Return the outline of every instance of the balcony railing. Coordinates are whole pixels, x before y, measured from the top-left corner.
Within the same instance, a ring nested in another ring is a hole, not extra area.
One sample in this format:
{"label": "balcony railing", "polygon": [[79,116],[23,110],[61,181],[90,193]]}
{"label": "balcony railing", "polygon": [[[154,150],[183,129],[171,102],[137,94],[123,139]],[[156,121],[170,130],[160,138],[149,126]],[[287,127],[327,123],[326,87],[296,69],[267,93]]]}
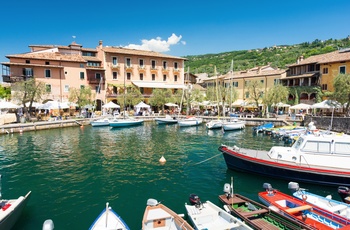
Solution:
{"label": "balcony railing", "polygon": [[94,78],[90,78],[92,79],[88,78],[87,80],[89,84],[97,84],[101,83],[99,82],[104,83],[103,78],[102,80]]}
{"label": "balcony railing", "polygon": [[23,81],[29,80],[29,79],[33,78],[33,76],[29,76],[25,75],[18,76],[2,75],[3,79],[3,82],[12,83]]}

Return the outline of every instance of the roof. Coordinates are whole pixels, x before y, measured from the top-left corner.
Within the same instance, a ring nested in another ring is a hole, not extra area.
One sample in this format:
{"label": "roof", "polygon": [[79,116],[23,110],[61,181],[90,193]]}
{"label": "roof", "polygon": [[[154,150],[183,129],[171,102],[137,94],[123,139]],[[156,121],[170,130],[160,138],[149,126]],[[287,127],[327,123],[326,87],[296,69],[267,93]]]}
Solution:
{"label": "roof", "polygon": [[162,88],[179,89],[183,89],[185,86],[182,84],[171,84],[164,82],[159,82],[151,81],[153,82],[141,81],[132,81],[132,83],[138,87],[147,88]]}
{"label": "roof", "polygon": [[3,62],[0,64],[7,66],[11,66],[9,65],[16,66],[26,66],[31,67],[35,66],[36,67],[43,67],[58,68],[63,68],[63,66],[55,65],[50,65],[34,64],[21,63],[9,62]]}
{"label": "roof", "polygon": [[319,77],[319,72],[316,72],[312,73],[307,73],[299,75],[294,75],[283,77],[282,76],[281,80],[293,79],[302,78],[315,77]]}
{"label": "roof", "polygon": [[116,47],[112,46],[112,47],[107,46],[102,48],[103,51],[109,53],[125,54],[141,56],[147,56],[165,58],[170,58],[175,59],[186,60],[185,58],[168,55],[165,54],[152,51],[141,50],[124,48],[122,47]]}
{"label": "roof", "polygon": [[[67,49],[71,49],[70,46],[56,45],[29,45],[29,47],[37,47],[50,49],[51,48]],[[81,52],[82,51],[97,52],[97,50],[93,48],[82,48],[83,47],[82,46],[78,44],[74,44],[72,45],[80,46],[81,48]]]}
{"label": "roof", "polygon": [[10,58],[14,58],[33,59],[40,59],[49,60],[62,61],[79,62],[83,62],[85,63],[86,61],[82,56],[77,54],[63,55],[59,53],[55,52],[44,52],[40,53],[28,53],[22,54],[8,55],[5,57]]}
{"label": "roof", "polygon": [[350,61],[350,50],[345,49],[343,50],[339,50],[324,54],[316,55],[310,57],[300,61],[298,61],[300,62],[295,64],[289,65],[289,67],[298,66],[314,63],[322,64],[335,62]]}

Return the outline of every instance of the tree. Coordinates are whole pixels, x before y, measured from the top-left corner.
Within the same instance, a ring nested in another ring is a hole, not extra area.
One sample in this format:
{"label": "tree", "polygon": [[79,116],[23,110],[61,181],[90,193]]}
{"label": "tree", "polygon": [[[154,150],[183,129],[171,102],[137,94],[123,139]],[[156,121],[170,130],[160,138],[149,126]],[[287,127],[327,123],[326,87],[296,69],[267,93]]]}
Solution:
{"label": "tree", "polygon": [[75,88],[70,88],[69,90],[69,94],[68,101],[76,103],[79,107],[80,109],[87,105],[92,104],[92,92],[90,87],[83,87],[79,89]]}
{"label": "tree", "polygon": [[153,106],[157,106],[158,108],[162,107],[162,111],[164,111],[164,104],[172,101],[170,101],[172,97],[172,93],[171,89],[154,89],[151,96],[149,100],[149,103]]}
{"label": "tree", "polygon": [[3,87],[1,84],[0,87],[0,98],[5,99],[10,99],[11,97],[11,88],[9,87]]}
{"label": "tree", "polygon": [[285,102],[287,99],[289,93],[288,88],[284,86],[281,84],[276,84],[268,90],[263,98],[263,101],[264,105],[268,107],[272,105],[272,104],[276,104],[280,102]]}
{"label": "tree", "polygon": [[331,97],[333,99],[337,101],[342,104],[346,105],[345,108],[346,115],[347,114],[349,114],[350,104],[350,74],[338,74],[334,79],[333,83],[334,91]]}
{"label": "tree", "polygon": [[264,83],[259,80],[253,80],[248,82],[247,83],[247,91],[249,94],[248,100],[254,103],[258,110],[259,112],[260,110],[259,105],[259,101],[263,98],[264,94]]}
{"label": "tree", "polygon": [[[12,85],[13,96],[11,97],[16,101],[18,101],[23,105],[24,111],[27,115],[27,117],[32,109],[32,105],[34,101],[42,101],[43,97],[49,93],[44,82],[38,81],[35,80],[35,78],[31,78],[31,79],[24,81],[17,82]],[[29,102],[29,104],[28,109],[26,106],[25,102]]]}

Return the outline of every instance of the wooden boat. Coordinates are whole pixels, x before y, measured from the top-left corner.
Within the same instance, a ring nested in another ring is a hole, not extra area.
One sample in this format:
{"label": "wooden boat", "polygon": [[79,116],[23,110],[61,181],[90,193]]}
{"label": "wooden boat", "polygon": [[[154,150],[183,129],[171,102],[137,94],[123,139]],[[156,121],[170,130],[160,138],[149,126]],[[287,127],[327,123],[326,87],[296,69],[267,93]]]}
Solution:
{"label": "wooden boat", "polygon": [[161,118],[163,117],[159,118],[157,118],[159,117],[155,118],[155,120],[158,125],[167,124],[175,124],[179,121],[176,119],[174,118],[176,117],[171,117],[171,116],[167,114],[166,116],[165,114],[165,118]]}
{"label": "wooden boat", "polygon": [[182,119],[178,120],[178,123],[180,127],[196,126],[202,124],[203,121],[202,118],[194,117],[195,116],[191,116],[189,117],[185,118],[187,119]]}
{"label": "wooden boat", "polygon": [[181,216],[182,215],[177,214],[173,211],[164,205],[159,203],[156,199],[148,199],[142,222],[142,229],[145,230],[157,229],[161,230],[165,229],[170,230],[194,230]]}
{"label": "wooden boat", "polygon": [[225,194],[219,196],[220,201],[224,204],[224,208],[229,211],[233,215],[238,217],[247,224],[251,227],[255,229],[289,229],[300,230],[304,229],[307,230],[316,229],[312,227],[307,225],[303,222],[295,219],[290,218],[274,211],[270,209],[266,206],[259,203],[239,194],[233,192],[233,181],[231,178],[231,185],[227,183],[224,186],[224,190]]}
{"label": "wooden boat", "polygon": [[197,230],[218,230],[235,229],[240,230],[253,229],[247,225],[243,222],[229,213],[209,201],[202,203],[197,195],[191,193],[190,198],[190,204],[192,205],[184,204],[189,218]]}
{"label": "wooden boat", "polygon": [[263,188],[266,190],[258,193],[259,198],[262,203],[266,205],[271,209],[289,217],[302,221],[306,224],[314,227],[317,229],[327,230],[328,229],[339,229],[343,228],[350,229],[350,226],[346,223],[342,223],[342,220],[336,215],[325,210],[320,211],[320,209],[313,205],[309,204],[304,201],[288,195],[274,189],[273,189],[271,185],[267,183],[264,183]]}
{"label": "wooden boat", "polygon": [[15,224],[19,218],[31,195],[31,191],[30,191],[24,196],[20,196],[19,198],[15,199],[11,199],[5,200],[7,199],[1,199],[0,204],[0,229],[11,229]]}
{"label": "wooden boat", "polygon": [[337,185],[350,186],[350,152],[347,150],[350,149],[350,135],[342,134],[326,133],[312,132],[310,133],[301,135],[291,147],[274,146],[269,151],[240,148],[236,146],[231,147],[223,145],[218,148],[223,154],[227,167],[230,169],[253,173],[270,177],[275,177],[292,181],[299,181],[309,183],[314,183],[328,185]]}
{"label": "wooden boat", "polygon": [[326,210],[335,215],[338,215],[341,220],[342,218],[344,223],[350,222],[350,204],[338,201],[332,199],[330,195],[326,197],[323,197],[309,192],[304,189],[300,188],[298,183],[296,182],[289,182],[288,187],[293,193],[293,196],[297,198],[315,206],[316,206],[315,209],[319,208],[320,210],[318,211],[323,211],[320,209],[322,209]]}
{"label": "wooden boat", "polygon": [[110,207],[108,201],[106,204],[106,208],[103,210],[90,227],[89,230],[130,230],[129,228],[122,218]]}
{"label": "wooden boat", "polygon": [[223,122],[223,129],[224,131],[239,130],[245,128],[245,121],[241,121],[237,119],[232,119],[234,120],[231,120]]}

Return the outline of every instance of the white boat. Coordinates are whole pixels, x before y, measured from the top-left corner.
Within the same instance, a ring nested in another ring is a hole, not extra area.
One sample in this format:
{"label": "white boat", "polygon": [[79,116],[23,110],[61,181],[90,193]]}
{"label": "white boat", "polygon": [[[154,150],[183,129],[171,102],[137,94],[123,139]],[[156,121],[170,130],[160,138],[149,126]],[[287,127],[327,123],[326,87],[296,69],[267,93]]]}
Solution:
{"label": "white boat", "polygon": [[309,183],[313,183],[336,186],[337,185],[350,186],[350,135],[335,133],[313,130],[312,132],[301,135],[295,143],[290,147],[274,146],[269,151],[240,148],[236,146],[228,146],[222,145],[219,149],[223,154],[227,167],[230,169],[254,173],[269,177],[275,177],[292,181],[297,181]]}
{"label": "white boat", "polygon": [[181,216],[182,215],[177,214],[173,211],[164,205],[159,203],[156,199],[148,199],[142,222],[142,230],[150,230],[157,229],[161,230],[165,229],[170,230],[194,230]]}
{"label": "white boat", "polygon": [[109,122],[109,125],[114,128],[115,127],[126,127],[139,125],[143,124],[144,120],[142,119],[135,119],[128,118],[124,119],[114,119]]}
{"label": "white boat", "polygon": [[245,121],[242,121],[237,119],[233,119],[233,120],[226,121],[222,124],[224,132],[225,131],[237,130],[245,128]]}
{"label": "white boat", "polygon": [[164,119],[163,117],[160,118],[155,118],[155,120],[158,125],[165,124],[175,124],[179,121],[174,117],[171,117],[171,116],[167,114]]}
{"label": "white boat", "polygon": [[293,196],[308,203],[318,207],[325,210],[329,211],[329,212],[339,216],[344,217],[350,221],[350,204],[349,204],[335,200],[332,199],[331,195],[329,195],[325,197],[314,194],[309,192],[302,188],[300,188],[298,183],[296,182],[291,182],[288,184],[288,188],[293,192]]}
{"label": "white boat", "polygon": [[24,196],[20,196],[19,198],[15,199],[2,199],[1,196],[1,192],[0,195],[0,229],[11,229],[19,218],[30,197],[31,193],[31,191],[30,191]]}
{"label": "white boat", "polygon": [[222,128],[223,122],[223,120],[216,119],[218,120],[212,120],[207,123],[206,122],[206,127],[209,129],[218,129]]}
{"label": "white boat", "polygon": [[89,230],[130,230],[126,223],[124,221],[110,206],[109,208],[109,204],[107,201],[106,206],[106,207],[100,214],[90,227]]}
{"label": "white boat", "polygon": [[111,118],[99,118],[101,119],[94,120],[89,123],[94,127],[107,126],[111,125],[110,124]]}
{"label": "white boat", "polygon": [[196,126],[202,124],[203,121],[202,118],[195,117],[193,116],[189,116],[191,117],[186,117],[188,118],[178,120],[178,123],[180,127]]}
{"label": "white boat", "polygon": [[233,229],[240,230],[247,229],[251,230],[251,228],[243,222],[229,213],[212,203],[212,202],[208,201],[201,203],[197,195],[191,193],[190,199],[190,203],[193,205],[184,204],[189,218],[197,230],[220,230]]}

